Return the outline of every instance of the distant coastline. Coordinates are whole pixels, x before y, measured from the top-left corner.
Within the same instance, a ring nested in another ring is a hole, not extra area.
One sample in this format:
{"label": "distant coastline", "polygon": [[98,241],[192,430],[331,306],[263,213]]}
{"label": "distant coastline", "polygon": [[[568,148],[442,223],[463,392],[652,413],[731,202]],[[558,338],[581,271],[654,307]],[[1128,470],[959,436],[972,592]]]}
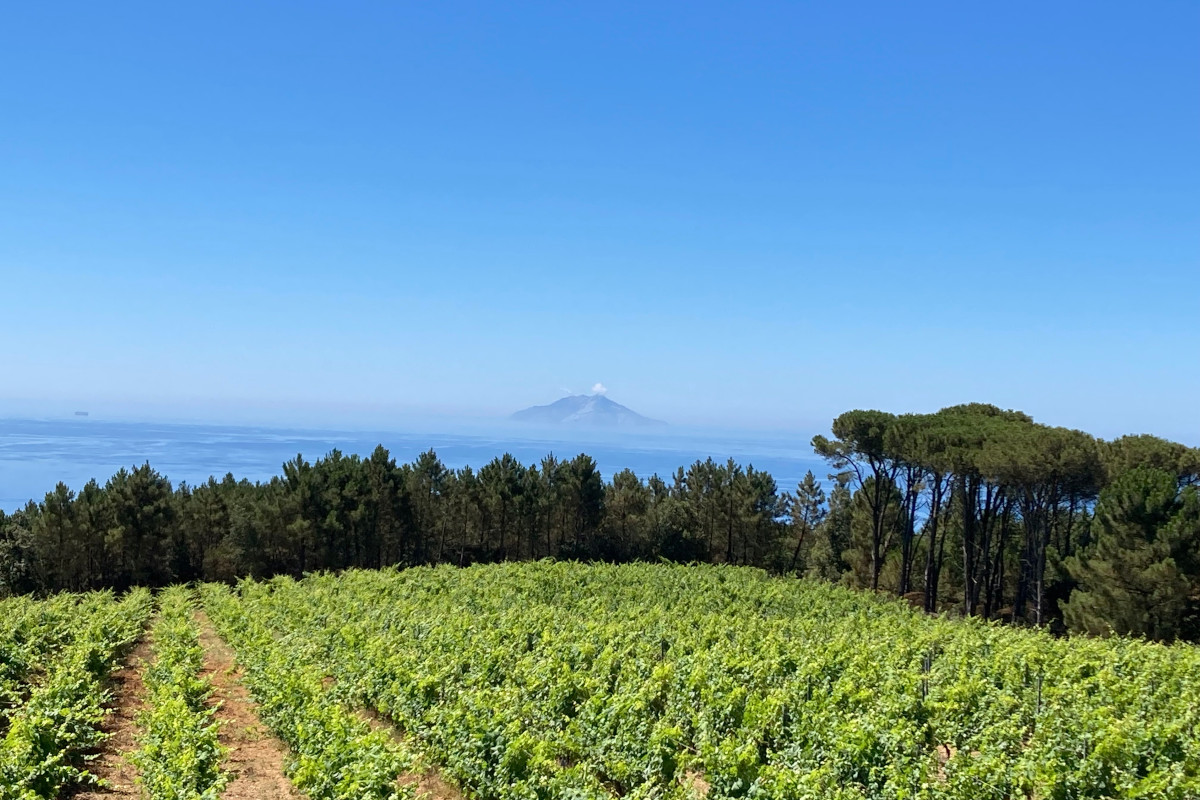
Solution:
{"label": "distant coastline", "polygon": [[593,456],[605,477],[628,467],[644,478],[656,472],[665,478],[678,468],[711,457],[718,462],[730,458],[772,473],[782,490],[793,488],[808,469],[824,475],[824,463],[811,450],[809,434],[690,430],[683,428],[627,434],[620,431],[523,426],[498,421],[488,429],[481,425],[457,433],[430,433],[415,431],[353,430],[198,423],[123,422],[68,416],[52,419],[0,419],[0,509],[10,513],[31,500],[40,501],[60,480],[76,492],[91,478],[102,482],[119,469],[150,462],[174,481],[200,482],[229,473],[240,479],[265,480],[278,473],[282,463],[300,453],[314,459],[334,449],[366,456],[381,442],[402,462],[433,448],[449,468],[480,465],[508,452],[525,462],[535,462],[549,453],[570,457],[582,452]]}

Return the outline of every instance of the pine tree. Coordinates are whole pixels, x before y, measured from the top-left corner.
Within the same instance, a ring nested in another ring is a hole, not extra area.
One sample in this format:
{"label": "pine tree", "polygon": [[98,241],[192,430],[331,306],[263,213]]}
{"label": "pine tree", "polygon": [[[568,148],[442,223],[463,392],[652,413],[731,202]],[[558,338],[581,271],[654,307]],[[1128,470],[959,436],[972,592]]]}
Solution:
{"label": "pine tree", "polygon": [[1097,634],[1132,634],[1163,641],[1197,636],[1196,615],[1200,592],[1200,500],[1194,487],[1180,492],[1176,475],[1159,469],[1137,468],[1122,474],[1102,493],[1095,514],[1092,543],[1077,556],[1066,560],[1066,568],[1078,585],[1064,607],[1065,620],[1072,629]]}
{"label": "pine tree", "polygon": [[798,485],[796,495],[788,499],[792,530],[796,541],[787,571],[794,572],[801,568],[800,559],[806,543],[812,546],[811,535],[826,517],[825,505],[826,495],[810,469]]}
{"label": "pine tree", "polygon": [[853,496],[849,487],[849,477],[842,473],[834,478],[835,484],[829,495],[827,515],[812,533],[812,547],[809,551],[805,574],[810,577],[838,582],[850,568],[843,558],[844,552],[850,547],[853,515]]}

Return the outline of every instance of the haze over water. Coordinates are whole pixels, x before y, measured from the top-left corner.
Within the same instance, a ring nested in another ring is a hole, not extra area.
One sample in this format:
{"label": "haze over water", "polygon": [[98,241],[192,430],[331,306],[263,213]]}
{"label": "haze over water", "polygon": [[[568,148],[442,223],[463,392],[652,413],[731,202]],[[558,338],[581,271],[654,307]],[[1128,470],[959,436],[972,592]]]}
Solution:
{"label": "haze over water", "polygon": [[0,419],[0,509],[10,513],[32,499],[40,501],[60,480],[77,492],[92,478],[102,484],[121,467],[129,468],[146,462],[176,483],[183,481],[193,484],[228,474],[261,482],[281,473],[281,464],[300,453],[310,462],[336,448],[347,454],[368,455],[381,443],[399,463],[409,461],[432,447],[448,468],[479,467],[508,451],[526,465],[539,463],[549,452],[566,459],[583,451],[594,458],[606,479],[627,467],[644,479],[655,472],[666,479],[678,468],[709,457],[722,462],[727,458],[772,473],[780,492],[793,489],[809,468],[821,479],[829,470],[812,452],[808,435],[796,433],[721,433],[669,429],[660,433],[620,433],[522,428],[501,422],[456,433],[344,430],[310,428],[112,421],[92,418],[64,419]]}

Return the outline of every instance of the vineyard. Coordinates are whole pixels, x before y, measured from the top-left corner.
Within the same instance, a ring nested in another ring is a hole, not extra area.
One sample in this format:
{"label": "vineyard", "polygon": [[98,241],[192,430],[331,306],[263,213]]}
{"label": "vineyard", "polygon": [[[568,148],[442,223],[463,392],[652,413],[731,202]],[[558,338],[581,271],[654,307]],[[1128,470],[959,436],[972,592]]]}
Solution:
{"label": "vineyard", "polygon": [[0,742],[0,800],[32,800],[57,797],[65,786],[87,780],[88,774],[81,766],[87,753],[103,740],[97,727],[104,715],[103,704],[107,697],[104,681],[128,646],[138,637],[151,608],[151,596],[147,590],[136,590],[117,602],[111,593],[96,593],[75,598],[63,595],[42,604],[17,599],[6,601],[0,608],[8,618],[10,607],[17,622],[0,633],[0,663],[5,666],[7,704],[0,722],[5,734]]}
{"label": "vineyard", "polygon": [[139,635],[151,643],[134,749],[124,756],[137,767],[137,793],[152,800],[241,796],[222,735],[232,724],[212,693],[225,673],[213,669],[204,631],[232,650],[255,713],[285,754],[280,777],[309,798],[406,798],[422,792],[413,775],[434,770],[461,796],[485,800],[687,798],[962,798],[1200,798],[1200,649],[1120,639],[1067,639],[980,622],[926,616],[901,603],[826,585],[774,578],[739,568],[654,565],[616,566],[542,563],[371,571],[165,590],[152,602],[147,592],[1,600],[0,641],[0,800],[54,798],[88,784],[91,759],[104,749],[105,680]]}

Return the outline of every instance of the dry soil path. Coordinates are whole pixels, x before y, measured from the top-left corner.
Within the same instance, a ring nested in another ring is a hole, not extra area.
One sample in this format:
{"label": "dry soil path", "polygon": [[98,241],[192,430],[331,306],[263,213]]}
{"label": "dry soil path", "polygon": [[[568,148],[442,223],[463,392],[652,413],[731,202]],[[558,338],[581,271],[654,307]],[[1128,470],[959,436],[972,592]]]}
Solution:
{"label": "dry soil path", "polygon": [[[204,656],[202,673],[213,685],[212,703],[218,707],[215,716],[220,724],[219,742],[229,751],[223,766],[230,774],[230,782],[221,797],[225,800],[301,800],[305,797],[291,784],[284,771],[288,750],[259,720],[256,704],[240,681],[241,672],[232,649],[218,636],[203,610],[196,613]],[[144,670],[153,657],[148,633],[138,642],[112,680],[111,712],[101,726],[110,736],[88,769],[106,784],[72,794],[73,800],[139,800],[142,796],[136,781],[137,771],[126,755],[136,750],[137,716],[145,707]],[[464,800],[464,793],[432,767],[423,765],[397,778],[399,784],[413,786],[424,800]],[[363,717],[373,728],[384,730],[401,741],[404,735],[379,714],[363,711]]]}
{"label": "dry soil path", "polygon": [[136,749],[136,717],[144,707],[145,689],[142,675],[152,656],[148,633],[142,637],[126,658],[124,664],[111,679],[112,697],[108,704],[110,711],[100,728],[110,736],[104,743],[96,759],[90,763],[87,770],[105,782],[104,786],[87,788],[72,795],[77,800],[111,800],[115,798],[141,798],[140,790],[136,783],[137,770],[125,755]]}
{"label": "dry soil path", "polygon": [[214,686],[213,701],[221,703],[215,717],[220,723],[220,743],[229,750],[224,767],[230,772],[231,781],[222,795],[223,800],[273,800],[304,797],[294,787],[283,772],[288,750],[259,720],[256,704],[239,680],[240,672],[231,648],[218,636],[204,612],[196,614],[200,627],[200,641],[204,651],[203,673]]}

